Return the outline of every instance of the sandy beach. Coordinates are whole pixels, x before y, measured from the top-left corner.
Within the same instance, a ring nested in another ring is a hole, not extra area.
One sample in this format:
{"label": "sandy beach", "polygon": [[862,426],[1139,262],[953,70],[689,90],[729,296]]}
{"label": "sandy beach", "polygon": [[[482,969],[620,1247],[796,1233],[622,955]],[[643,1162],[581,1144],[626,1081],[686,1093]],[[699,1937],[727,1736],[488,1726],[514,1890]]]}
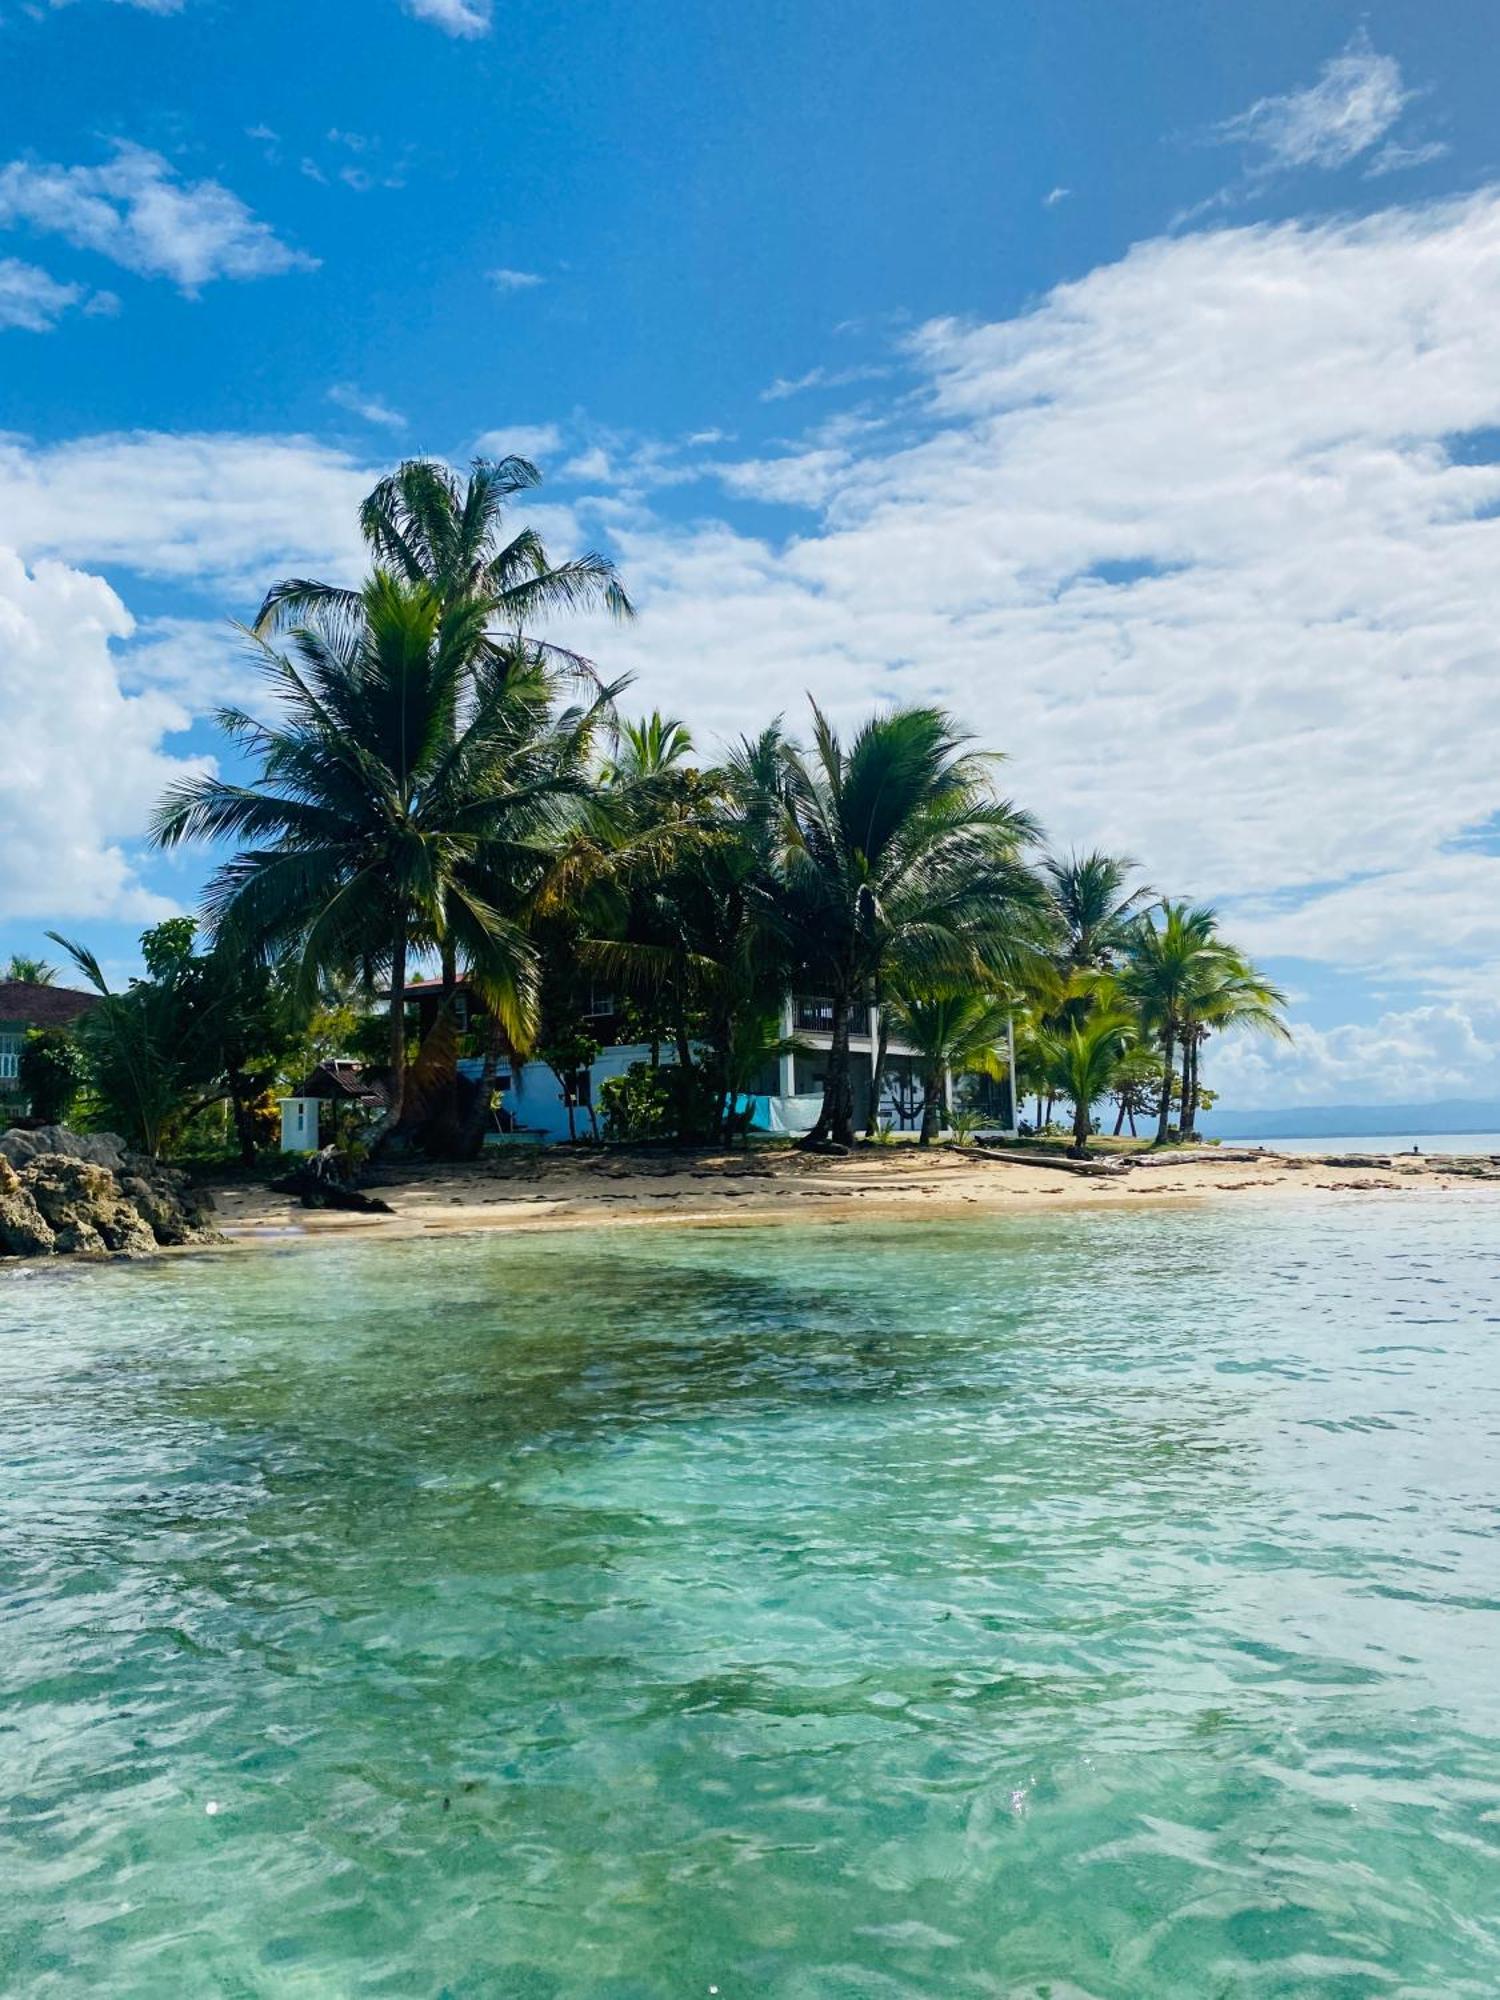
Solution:
{"label": "sandy beach", "polygon": [[1393,1198],[1410,1191],[1449,1189],[1500,1196],[1500,1161],[1449,1156],[1310,1157],[1220,1150],[1099,1158],[1082,1172],[1074,1162],[972,1149],[894,1147],[825,1158],[784,1151],[746,1154],[622,1154],[603,1151],[499,1153],[465,1166],[403,1164],[372,1172],[367,1188],[391,1205],[389,1216],[311,1210],[264,1187],[229,1184],[214,1187],[220,1225],[232,1242],[334,1232],[415,1233],[673,1223],[710,1226],[820,1218],[1025,1212],[1042,1208],[1297,1199],[1321,1192]]}

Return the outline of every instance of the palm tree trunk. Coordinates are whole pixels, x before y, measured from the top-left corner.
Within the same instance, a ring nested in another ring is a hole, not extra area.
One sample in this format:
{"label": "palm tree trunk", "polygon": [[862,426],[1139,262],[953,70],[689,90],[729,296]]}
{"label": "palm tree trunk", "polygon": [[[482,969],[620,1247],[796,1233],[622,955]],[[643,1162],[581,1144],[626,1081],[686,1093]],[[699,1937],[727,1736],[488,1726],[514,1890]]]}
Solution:
{"label": "palm tree trunk", "polygon": [[1126,1101],[1122,1098],[1119,1102],[1119,1109],[1115,1125],[1113,1129],[1113,1135],[1117,1137],[1121,1135],[1125,1121],[1126,1113]]}
{"label": "palm tree trunk", "polygon": [[1091,1128],[1091,1106],[1085,1101],[1075,1101],[1073,1131],[1073,1152],[1082,1157],[1086,1152],[1087,1144]]}
{"label": "palm tree trunk", "polygon": [[492,1015],[487,1014],[482,1069],[460,1130],[460,1158],[471,1159],[477,1157],[483,1148],[485,1124],[490,1114],[494,1095],[494,1083],[501,1032],[498,1023]]}
{"label": "palm tree trunk", "polygon": [[942,1074],[940,1068],[929,1072],[924,1081],[924,1093],[919,1145],[923,1147],[929,1147],[938,1134],[939,1126],[939,1110],[942,1088]]}
{"label": "palm tree trunk", "polygon": [[830,1144],[852,1147],[854,1142],[853,1121],[853,1098],[850,1064],[848,1005],[847,997],[837,993],[833,999],[834,1015],[822,1106],[815,1125],[799,1144],[805,1150]]}
{"label": "palm tree trunk", "polygon": [[1158,1126],[1154,1144],[1166,1144],[1169,1131],[1174,1075],[1175,1045],[1175,1024],[1169,1022],[1163,1033],[1164,1072],[1158,1107]]}
{"label": "palm tree trunk", "polygon": [[1181,1129],[1183,1138],[1196,1138],[1196,1117],[1199,1103],[1201,1050],[1206,1031],[1200,1026],[1196,1026],[1189,1032],[1184,1053],[1184,1104]]}
{"label": "palm tree trunk", "polygon": [[389,1065],[388,1106],[373,1136],[372,1144],[379,1147],[399,1128],[404,1113],[406,1082],[406,1046],[405,991],[408,942],[404,919],[397,926],[393,942],[389,1012]]}
{"label": "palm tree trunk", "polygon": [[872,1103],[870,1124],[872,1131],[880,1127],[880,1111],[885,1071],[888,1059],[889,1030],[885,1007],[877,1001],[878,1030],[875,1059],[872,1077]]}

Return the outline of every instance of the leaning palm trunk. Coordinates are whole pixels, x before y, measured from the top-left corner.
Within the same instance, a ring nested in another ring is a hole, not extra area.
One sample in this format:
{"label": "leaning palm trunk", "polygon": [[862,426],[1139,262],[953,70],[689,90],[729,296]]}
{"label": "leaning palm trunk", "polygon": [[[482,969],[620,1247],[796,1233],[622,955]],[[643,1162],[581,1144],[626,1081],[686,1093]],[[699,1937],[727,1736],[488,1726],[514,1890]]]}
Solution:
{"label": "leaning palm trunk", "polygon": [[485,1129],[493,1105],[499,1050],[503,1032],[493,1014],[487,1014],[481,1072],[459,1130],[459,1156],[466,1159],[476,1158],[483,1148]]}

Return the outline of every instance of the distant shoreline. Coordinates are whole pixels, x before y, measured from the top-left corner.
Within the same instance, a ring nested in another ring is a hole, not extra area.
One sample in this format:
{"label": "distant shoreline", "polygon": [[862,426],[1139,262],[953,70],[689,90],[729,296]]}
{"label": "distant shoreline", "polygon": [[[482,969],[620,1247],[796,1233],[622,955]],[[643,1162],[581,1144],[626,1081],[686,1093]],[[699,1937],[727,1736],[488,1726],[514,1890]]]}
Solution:
{"label": "distant shoreline", "polygon": [[864,1148],[844,1157],[813,1157],[792,1152],[573,1156],[558,1148],[531,1158],[493,1154],[470,1166],[422,1165],[375,1174],[369,1186],[393,1208],[389,1216],[310,1210],[261,1186],[216,1186],[219,1225],[232,1243],[283,1242],[290,1236],[411,1236],[487,1230],[535,1230],[673,1222],[710,1226],[815,1219],[931,1219],[1118,1208],[1149,1202],[1193,1203],[1304,1198],[1317,1193],[1390,1197],[1451,1189],[1500,1199],[1500,1168],[1430,1155],[1389,1162],[1221,1150],[1140,1155],[1081,1174],[1073,1162],[974,1150],[898,1148]]}

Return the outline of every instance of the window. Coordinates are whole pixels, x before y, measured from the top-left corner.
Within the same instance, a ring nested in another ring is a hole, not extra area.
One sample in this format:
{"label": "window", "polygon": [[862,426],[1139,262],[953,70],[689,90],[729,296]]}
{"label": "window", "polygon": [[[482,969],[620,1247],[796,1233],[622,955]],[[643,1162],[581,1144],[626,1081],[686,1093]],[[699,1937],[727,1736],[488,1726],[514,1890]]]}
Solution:
{"label": "window", "polygon": [[22,1046],[22,1036],[0,1031],[0,1084],[17,1081],[19,1074],[19,1062]]}

